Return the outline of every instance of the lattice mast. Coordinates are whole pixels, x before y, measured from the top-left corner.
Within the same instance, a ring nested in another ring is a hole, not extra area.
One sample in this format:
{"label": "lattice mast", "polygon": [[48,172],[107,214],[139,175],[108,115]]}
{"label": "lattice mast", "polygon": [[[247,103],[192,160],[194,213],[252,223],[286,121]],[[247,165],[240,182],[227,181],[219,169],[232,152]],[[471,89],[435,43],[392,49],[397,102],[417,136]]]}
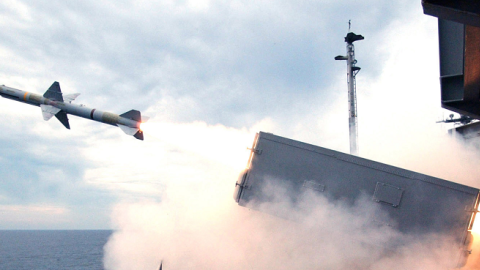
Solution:
{"label": "lattice mast", "polygon": [[351,25],[349,20],[349,31],[345,38],[347,54],[345,57],[340,55],[335,57],[335,60],[343,60],[347,61],[347,73],[348,95],[349,119],[349,132],[350,150],[350,154],[354,155],[358,155],[359,151],[358,140],[358,133],[357,110],[356,85],[355,76],[359,72],[361,68],[356,66],[357,61],[355,58],[355,50],[353,42],[364,39],[363,35],[357,35],[350,31],[350,27]]}

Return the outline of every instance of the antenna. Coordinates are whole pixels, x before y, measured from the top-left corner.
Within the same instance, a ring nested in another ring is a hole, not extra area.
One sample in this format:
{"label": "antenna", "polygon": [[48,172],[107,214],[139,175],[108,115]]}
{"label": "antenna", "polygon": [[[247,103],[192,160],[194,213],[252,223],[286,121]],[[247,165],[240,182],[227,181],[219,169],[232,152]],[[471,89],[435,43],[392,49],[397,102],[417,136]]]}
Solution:
{"label": "antenna", "polygon": [[359,152],[358,147],[358,134],[357,111],[356,88],[356,83],[355,79],[356,75],[360,70],[361,68],[356,66],[357,61],[355,58],[355,54],[353,42],[365,39],[362,35],[358,35],[350,31],[351,25],[351,20],[349,20],[349,31],[345,38],[347,53],[346,57],[341,55],[335,57],[335,60],[343,60],[347,61],[347,73],[348,95],[349,119],[349,132],[350,150],[350,154],[354,155],[358,155]]}

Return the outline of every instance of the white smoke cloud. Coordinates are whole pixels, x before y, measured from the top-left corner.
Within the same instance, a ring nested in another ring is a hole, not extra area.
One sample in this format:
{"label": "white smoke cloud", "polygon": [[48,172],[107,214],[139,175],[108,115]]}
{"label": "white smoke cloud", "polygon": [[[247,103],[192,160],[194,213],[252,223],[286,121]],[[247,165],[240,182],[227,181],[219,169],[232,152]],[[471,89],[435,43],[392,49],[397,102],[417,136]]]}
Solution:
{"label": "white smoke cloud", "polygon": [[[379,212],[359,199],[353,206],[329,202],[323,197],[308,195],[300,206],[293,206],[281,200],[262,206],[263,211],[281,211],[284,215],[293,215],[292,219],[284,219],[236,205],[232,197],[235,179],[240,171],[239,164],[245,165],[244,148],[251,145],[255,131],[279,132],[293,138],[336,149],[345,150],[348,144],[346,94],[344,100],[332,100],[326,108],[312,108],[312,114],[291,118],[300,121],[281,123],[282,119],[267,119],[258,127],[247,129],[234,129],[221,126],[209,126],[202,122],[186,124],[158,124],[156,151],[167,151],[171,158],[162,156],[151,163],[163,188],[154,192],[160,200],[151,198],[129,199],[115,206],[111,217],[116,230],[105,247],[104,265],[107,270],[158,269],[160,261],[164,260],[164,269],[399,269],[421,269],[434,270],[451,268],[451,249],[442,236],[430,235],[420,239],[411,239],[387,226],[371,226],[372,212]],[[415,15],[395,22],[376,36],[378,47],[371,50],[385,58],[377,60],[383,71],[379,78],[358,76],[360,147],[361,156],[449,180],[478,187],[478,155],[447,136],[441,126],[435,126],[439,110],[439,94],[438,71],[432,69],[438,59],[435,23],[432,18],[424,16],[419,19]],[[383,248],[403,237],[404,246],[392,252]],[[479,257],[475,250],[477,241],[467,269],[472,269]],[[171,165],[169,173],[157,168]],[[346,86],[339,83],[343,92]],[[152,159],[160,155],[152,153]]]}
{"label": "white smoke cloud", "polygon": [[[372,216],[379,211],[368,202],[369,198],[363,198],[351,206],[340,203],[334,204],[323,197],[311,193],[306,195],[303,202],[295,206],[279,200],[261,206],[262,211],[256,211],[236,205],[232,198],[234,172],[201,182],[169,185],[161,202],[146,201],[120,204],[115,207],[112,217],[117,230],[106,245],[104,263],[106,269],[158,269],[161,259],[164,263],[164,269],[316,269],[320,267],[325,269],[447,269],[452,265],[451,250],[441,244],[444,239],[435,236],[427,237],[421,241],[413,241],[397,232],[392,227],[372,224]],[[402,238],[406,245],[393,253],[385,248]],[[290,219],[282,219],[264,212],[280,212]],[[280,195],[284,193],[278,187],[269,189],[272,193]]]}
{"label": "white smoke cloud", "polygon": [[[163,123],[158,125],[153,121],[153,126],[160,127],[160,133],[155,133],[155,128],[150,129],[150,136],[157,134],[156,139],[151,143],[157,147],[156,152],[167,151],[172,147],[191,162],[205,161],[192,171],[169,173],[159,170],[159,182],[165,187],[151,192],[157,197],[145,196],[138,198],[124,197],[124,202],[115,205],[111,217],[115,231],[105,247],[104,265],[106,270],[157,269],[162,259],[164,269],[315,269],[319,267],[327,269],[447,269],[452,265],[451,252],[441,236],[427,236],[419,242],[401,234],[391,227],[371,222],[380,211],[367,202],[371,198],[361,198],[353,206],[340,202],[334,203],[312,193],[306,195],[298,205],[292,205],[280,198],[288,191],[274,184],[268,189],[275,198],[272,203],[261,205],[262,211],[251,210],[237,205],[232,198],[235,180],[242,166],[246,165],[245,147],[251,144],[254,133],[249,130],[240,130],[224,127],[220,125],[210,126],[200,122],[185,124]],[[177,166],[181,160],[156,159],[157,155],[152,153],[151,158],[160,166]],[[392,252],[384,248],[401,240],[405,246]],[[274,126],[270,119],[259,125],[265,128]],[[277,212],[288,219],[280,218],[267,213]]]}

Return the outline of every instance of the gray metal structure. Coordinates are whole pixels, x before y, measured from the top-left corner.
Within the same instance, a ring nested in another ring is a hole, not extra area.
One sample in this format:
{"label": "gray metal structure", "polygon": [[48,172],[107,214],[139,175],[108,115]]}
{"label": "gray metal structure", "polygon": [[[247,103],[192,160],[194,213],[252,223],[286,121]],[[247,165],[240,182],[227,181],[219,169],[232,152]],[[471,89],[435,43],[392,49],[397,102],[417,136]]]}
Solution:
{"label": "gray metal structure", "polygon": [[452,256],[460,266],[465,263],[471,238],[470,230],[478,208],[479,189],[383,164],[362,158],[266,133],[260,132],[255,139],[247,168],[237,181],[233,198],[239,205],[257,209],[263,203],[272,200],[272,194],[266,194],[265,189],[272,185],[283,185],[288,192],[284,199],[293,203],[308,189],[324,196],[333,203],[340,200],[352,204],[362,196],[369,195],[372,204],[377,204],[381,211],[388,214],[389,218],[383,221],[402,233],[414,236],[424,236],[432,233],[445,235],[452,239],[452,244],[458,252]]}
{"label": "gray metal structure", "polygon": [[356,88],[356,84],[355,75],[359,72],[361,68],[356,66],[357,61],[355,58],[355,51],[354,47],[353,42],[364,39],[363,36],[354,34],[353,32],[349,32],[345,38],[347,52],[347,56],[336,56],[335,60],[347,60],[347,73],[348,95],[349,117],[349,133],[350,149],[350,153],[357,156],[359,152],[358,148],[358,133],[357,110]]}
{"label": "gray metal structure", "polygon": [[440,19],[438,20],[439,36],[440,66],[441,100],[442,107],[476,119],[480,119],[480,64],[480,51],[478,47],[480,43],[480,28],[451,21]]}
{"label": "gray metal structure", "polygon": [[46,92],[42,96],[5,86],[0,86],[0,96],[13,100],[41,107],[44,120],[48,120],[55,116],[68,130],[70,127],[67,114],[75,115],[84,118],[115,126],[120,127],[127,135],[131,135],[140,140],[144,139],[143,133],[140,128],[140,124],[148,120],[148,117],[142,116],[140,112],[136,110],[132,110],[120,115],[89,108],[83,105],[79,105],[70,103],[80,94],[63,95],[58,82],[54,82]]}
{"label": "gray metal structure", "polygon": [[431,15],[443,19],[453,21],[464,24],[480,27],[480,2],[477,0],[422,0],[422,4],[425,14]]}
{"label": "gray metal structure", "polygon": [[424,13],[438,18],[440,62],[441,102],[443,108],[480,120],[480,52],[479,48],[480,40],[480,1],[476,0],[423,0],[422,3]]}

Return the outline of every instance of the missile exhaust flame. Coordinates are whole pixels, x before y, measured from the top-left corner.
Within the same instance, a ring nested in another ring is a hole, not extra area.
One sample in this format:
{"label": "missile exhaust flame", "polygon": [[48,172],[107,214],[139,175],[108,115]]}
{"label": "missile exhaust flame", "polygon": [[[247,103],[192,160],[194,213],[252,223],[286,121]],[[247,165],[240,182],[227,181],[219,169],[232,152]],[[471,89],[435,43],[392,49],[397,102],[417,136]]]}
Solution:
{"label": "missile exhaust flame", "polygon": [[478,213],[477,213],[472,216],[472,223],[470,231],[473,233],[480,234],[480,221]]}

